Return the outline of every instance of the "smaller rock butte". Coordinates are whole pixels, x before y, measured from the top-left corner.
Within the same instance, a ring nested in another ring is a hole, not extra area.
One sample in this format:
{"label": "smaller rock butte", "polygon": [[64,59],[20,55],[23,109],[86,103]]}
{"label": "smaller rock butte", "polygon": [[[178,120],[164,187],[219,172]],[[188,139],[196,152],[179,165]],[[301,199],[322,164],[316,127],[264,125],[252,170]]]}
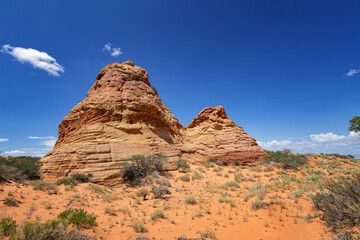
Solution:
{"label": "smaller rock butte", "polygon": [[209,157],[216,157],[222,162],[241,164],[259,161],[266,154],[255,141],[227,116],[223,107],[208,107],[202,110],[186,128],[182,126],[176,118],[161,100],[155,89],[151,87],[146,70],[134,65],[130,60],[121,64],[117,63],[111,63],[100,71],[94,84],[83,101],[76,105],[62,121],[59,126],[59,137],[53,149],[42,160],[42,173],[45,178],[58,178],[71,169],[71,173],[93,173],[93,182],[109,185],[114,185],[121,182],[119,163],[129,159],[132,155],[141,154],[145,155],[158,154],[166,156],[169,160],[165,167],[169,170],[177,169],[174,162],[181,158],[194,164],[204,164]]}

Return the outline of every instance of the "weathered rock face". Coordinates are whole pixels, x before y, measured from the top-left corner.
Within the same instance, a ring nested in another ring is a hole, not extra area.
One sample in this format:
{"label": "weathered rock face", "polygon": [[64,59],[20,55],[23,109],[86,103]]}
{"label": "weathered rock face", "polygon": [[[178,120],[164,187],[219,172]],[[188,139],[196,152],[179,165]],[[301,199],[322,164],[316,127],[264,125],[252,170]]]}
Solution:
{"label": "weathered rock face", "polygon": [[196,163],[204,163],[208,158],[213,157],[217,158],[222,164],[241,164],[259,161],[266,154],[251,136],[244,132],[242,128],[238,126],[227,116],[223,107],[219,106],[217,107],[208,107],[202,110],[186,128],[186,140],[182,150],[182,155],[184,159],[188,159]]}
{"label": "weathered rock face", "polygon": [[75,106],[59,125],[59,136],[55,146],[42,160],[43,164],[42,171],[45,177],[59,177],[71,169],[73,173],[93,173],[93,182],[99,182],[111,185],[120,182],[119,163],[136,154],[148,155],[153,154],[161,154],[169,158],[169,163],[166,167],[170,169],[175,168],[173,161],[180,157],[198,164],[203,162],[209,157],[217,157],[222,160],[245,162],[259,161],[266,153],[257,145],[255,140],[248,135],[229,118],[222,107],[206,108],[198,114],[188,127],[184,128],[161,100],[156,92],[150,85],[147,72],[142,68],[135,66],[130,60],[121,64],[113,63],[101,70],[84,100]]}

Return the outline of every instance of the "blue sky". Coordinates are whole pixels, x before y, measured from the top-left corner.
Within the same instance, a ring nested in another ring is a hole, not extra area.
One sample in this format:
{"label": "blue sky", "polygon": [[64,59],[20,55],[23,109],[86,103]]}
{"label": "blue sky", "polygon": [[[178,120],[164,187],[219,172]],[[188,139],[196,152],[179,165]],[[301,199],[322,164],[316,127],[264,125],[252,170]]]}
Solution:
{"label": "blue sky", "polygon": [[331,152],[360,154],[360,142],[355,134],[348,132],[349,119],[360,114],[359,96],[360,78],[360,1],[275,0],[239,1],[167,1],[163,0],[107,1],[38,1],[0,1],[0,85],[0,150],[5,155],[27,155],[42,156],[49,151],[57,136],[58,125],[63,117],[79,102],[84,98],[101,68],[112,62],[131,60],[148,71],[151,84],[157,88],[161,98],[183,125],[187,125],[203,107],[223,105],[228,115],[266,149],[280,150],[286,147],[298,152]]}

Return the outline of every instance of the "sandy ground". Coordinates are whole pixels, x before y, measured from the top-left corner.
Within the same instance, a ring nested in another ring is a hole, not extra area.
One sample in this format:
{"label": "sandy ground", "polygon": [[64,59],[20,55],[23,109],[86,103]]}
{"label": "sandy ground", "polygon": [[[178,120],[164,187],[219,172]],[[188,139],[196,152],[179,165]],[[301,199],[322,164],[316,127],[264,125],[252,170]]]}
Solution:
{"label": "sandy ground", "polygon": [[[159,178],[167,178],[171,184],[169,188],[171,192],[165,199],[156,199],[150,193],[144,201],[142,197],[137,197],[136,193],[140,188],[123,185],[113,188],[103,188],[106,192],[102,193],[91,188],[89,183],[80,184],[72,188],[62,185],[57,187],[57,194],[50,194],[46,191],[34,190],[31,185],[7,184],[0,185],[0,201],[9,195],[22,202],[16,207],[11,207],[0,204],[0,211],[1,217],[10,216],[19,223],[26,221],[35,220],[41,221],[55,219],[59,213],[69,208],[82,208],[89,212],[97,214],[96,226],[83,231],[100,239],[133,239],[137,236],[144,236],[157,239],[176,239],[181,236],[189,238],[200,238],[199,231],[210,231],[214,233],[217,239],[254,239],[258,240],[297,239],[326,239],[330,238],[322,221],[317,217],[311,219],[305,218],[309,214],[316,216],[311,199],[307,196],[312,190],[305,190],[300,197],[294,197],[292,193],[298,189],[300,185],[293,182],[283,182],[284,176],[292,176],[297,179],[306,177],[305,170],[286,173],[276,168],[272,171],[261,171],[257,168],[226,166],[218,170],[218,166],[208,168],[195,166],[191,166],[191,173],[171,172]],[[270,204],[259,209],[252,209],[251,205],[256,197],[248,197],[252,186],[259,183],[267,184],[265,196],[265,200]],[[239,187],[225,188],[221,186],[227,182],[234,181],[234,176],[240,172],[247,180],[239,182]],[[143,233],[137,233],[132,226],[134,221],[144,221],[147,231]],[[192,179],[188,182],[180,181],[181,176],[188,174],[192,176],[196,172],[202,175],[202,179]],[[159,208],[164,211],[166,218],[155,220],[151,219],[151,214]],[[195,205],[185,204],[185,198],[192,195],[196,201]],[[218,200],[223,196],[229,201],[222,203]],[[313,158],[312,165],[314,169],[325,170],[315,167]],[[350,168],[357,167],[351,164]],[[152,190],[149,185],[147,189]]]}

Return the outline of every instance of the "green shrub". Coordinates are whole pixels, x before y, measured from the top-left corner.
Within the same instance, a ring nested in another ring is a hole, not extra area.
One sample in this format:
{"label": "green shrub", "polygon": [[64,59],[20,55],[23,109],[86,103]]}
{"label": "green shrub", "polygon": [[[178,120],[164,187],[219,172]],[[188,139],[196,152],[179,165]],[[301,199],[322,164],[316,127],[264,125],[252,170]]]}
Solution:
{"label": "green shrub", "polygon": [[343,229],[347,227],[360,226],[360,175],[354,175],[351,180],[340,180],[336,181],[332,180],[325,183],[324,187],[326,191],[318,193],[312,197],[315,207],[322,212],[322,217],[326,222],[326,223],[333,231]]}
{"label": "green shrub", "polygon": [[214,158],[212,157],[208,159],[207,162],[209,164],[214,163],[212,164],[220,165],[220,164],[217,158]]}
{"label": "green shrub", "polygon": [[251,208],[256,210],[262,208],[263,208],[269,205],[268,201],[264,200],[259,197],[256,197],[256,199],[252,201],[251,206]]}
{"label": "green shrub", "polygon": [[268,156],[264,157],[263,160],[264,163],[269,163],[273,162],[277,164],[280,168],[287,169],[298,170],[298,168],[308,163],[308,162],[307,158],[303,155],[286,154],[281,151],[277,151]]}
{"label": "green shrub", "polygon": [[166,193],[167,194],[170,194],[171,193],[169,189],[167,189],[169,188],[163,185],[159,185],[161,186],[152,186],[152,190],[151,191],[154,195],[154,196],[156,199],[165,198]]}
{"label": "green shrub", "polygon": [[14,167],[8,166],[3,164],[1,165],[0,166],[0,183],[4,181],[12,180],[13,181],[21,181],[26,179],[26,177],[22,174],[23,173]]}
{"label": "green shrub", "polygon": [[35,181],[31,181],[30,184],[33,188],[34,190],[49,191],[47,192],[52,193],[56,194],[57,192],[57,188],[55,184],[48,182],[47,182],[40,180],[33,180]]}
{"label": "green shrub", "polygon": [[2,218],[0,221],[0,236],[1,240],[4,236],[8,236],[15,231],[17,226],[16,221],[12,220],[11,216],[6,218]]}
{"label": "green shrub", "polygon": [[145,227],[143,222],[138,221],[134,221],[136,222],[133,222],[132,226],[135,231],[135,232],[140,233],[142,233],[147,232],[147,231],[146,227]]}
{"label": "green shrub", "polygon": [[97,216],[94,214],[90,214],[84,210],[82,209],[71,209],[71,208],[59,214],[58,217],[59,219],[67,221],[72,224],[76,226],[83,227],[88,227],[93,226],[96,220]]}
{"label": "green shrub", "polygon": [[203,175],[197,172],[194,172],[193,176],[192,177],[193,180],[200,180],[204,178]]}
{"label": "green shrub", "polygon": [[68,177],[69,178],[65,178],[59,179],[56,183],[56,185],[60,185],[64,184],[62,185],[76,186],[77,184],[76,180],[74,178]]}
{"label": "green shrub", "polygon": [[188,174],[180,176],[180,180],[185,182],[189,182],[190,180],[190,176],[191,175]]}
{"label": "green shrub", "polygon": [[159,172],[163,170],[163,163],[168,159],[161,155],[151,155],[146,157],[142,155],[133,155],[129,161],[124,161],[121,165],[122,167],[121,172],[121,176],[125,182],[127,182],[133,185],[140,185],[143,179],[148,176],[155,171]]}
{"label": "green shrub", "polygon": [[239,184],[237,182],[233,181],[229,182],[227,182],[219,187],[224,188],[233,188],[231,187],[236,188],[240,188]]}
{"label": "green shrub", "polygon": [[156,210],[155,212],[151,214],[151,218],[152,220],[156,220],[160,218],[166,218],[165,214],[164,214],[163,210]]}
{"label": "green shrub", "polygon": [[90,182],[90,178],[92,177],[92,174],[74,174],[70,176],[72,177],[63,178],[58,180],[56,183],[58,185],[64,184],[65,185],[75,186],[79,183],[85,183]]}
{"label": "green shrub", "polygon": [[239,183],[246,180],[246,179],[243,175],[242,173],[239,173],[234,176],[234,180]]}
{"label": "green shrub", "polygon": [[4,205],[9,206],[18,207],[18,205],[20,202],[14,198],[12,197],[6,197],[4,200]]}
{"label": "green shrub", "polygon": [[92,184],[91,184],[86,188],[88,189],[99,194],[105,194],[109,193],[109,192],[107,188]]}
{"label": "green shrub", "polygon": [[189,172],[190,170],[190,166],[182,159],[180,157],[176,163],[177,169],[181,172]]}
{"label": "green shrub", "polygon": [[211,239],[215,240],[216,238],[216,236],[214,232],[209,230],[205,230],[207,231],[198,231],[197,233],[200,235],[201,239]]}
{"label": "green shrub", "polygon": [[136,194],[138,197],[142,197],[145,198],[146,196],[149,192],[146,188],[142,188],[138,190]]}
{"label": "green shrub", "polygon": [[192,196],[187,196],[185,200],[185,203],[188,204],[195,205],[197,203],[195,198]]}
{"label": "green shrub", "polygon": [[165,185],[163,186],[171,187],[171,184],[168,179],[164,178],[159,178],[158,180],[157,178],[155,182],[160,185]]}
{"label": "green shrub", "polygon": [[19,226],[16,232],[15,231],[10,234],[10,239],[13,240],[72,240],[89,240],[93,238],[87,236],[69,227],[68,224],[55,220],[51,220],[53,221],[48,221],[43,223],[35,222],[25,222],[23,225]]}
{"label": "green shrub", "polygon": [[[39,158],[24,156],[20,156],[22,157],[8,157],[8,159],[4,158],[0,158],[0,166],[5,166],[17,169],[19,173],[17,174],[23,175],[29,180],[39,179],[40,177],[40,168],[41,164],[39,160],[41,159]],[[5,178],[9,177],[10,179],[14,176],[11,175],[7,176],[3,175],[1,176]],[[2,174],[8,173],[9,175],[9,171],[6,171],[1,173]],[[10,173],[13,172],[12,170]]]}

